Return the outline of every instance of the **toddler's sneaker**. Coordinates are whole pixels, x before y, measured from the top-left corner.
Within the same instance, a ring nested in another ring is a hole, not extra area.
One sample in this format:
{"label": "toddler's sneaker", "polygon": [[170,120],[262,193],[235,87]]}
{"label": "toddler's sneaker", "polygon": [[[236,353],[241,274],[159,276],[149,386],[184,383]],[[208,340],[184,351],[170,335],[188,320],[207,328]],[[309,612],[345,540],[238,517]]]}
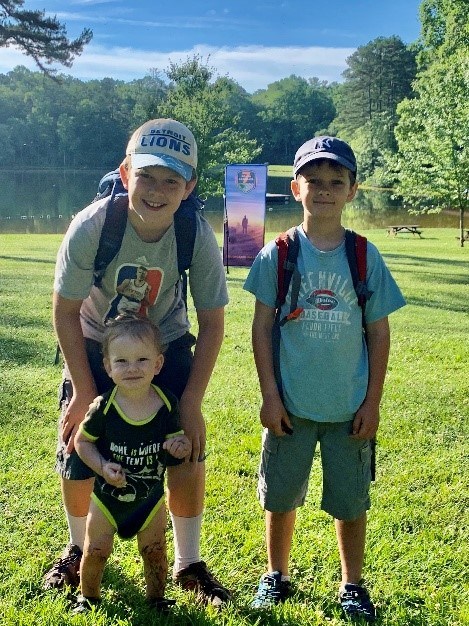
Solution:
{"label": "toddler's sneaker", "polygon": [[339,600],[343,611],[347,616],[352,618],[363,617],[367,622],[374,622],[376,615],[374,606],[367,591],[363,586],[349,583],[344,584],[339,591]]}
{"label": "toddler's sneaker", "polygon": [[278,571],[274,571],[263,575],[260,579],[257,592],[251,606],[256,609],[260,609],[269,608],[285,601],[291,593],[291,582],[282,580],[282,573]]}
{"label": "toddler's sneaker", "polygon": [[93,608],[99,606],[101,599],[97,598],[86,597],[80,594],[78,595],[74,604],[72,608],[72,613],[77,615],[78,614],[85,614],[91,612]]}
{"label": "toddler's sneaker", "polygon": [[47,590],[50,589],[61,589],[67,585],[71,587],[78,587],[79,583],[79,574],[82,552],[80,548],[74,544],[68,544],[65,549],[60,558],[55,561],[50,569],[44,576],[43,588]]}
{"label": "toddler's sneaker", "polygon": [[211,605],[217,608],[222,608],[223,605],[231,600],[231,592],[227,589],[212,575],[204,561],[200,561],[191,564],[187,567],[179,571],[174,577],[174,582],[187,591],[193,591],[196,595],[199,602],[205,605]]}
{"label": "toddler's sneaker", "polygon": [[168,599],[163,597],[158,597],[147,601],[148,605],[153,609],[160,613],[166,614],[169,613],[172,608],[176,605],[176,601],[172,599]]}

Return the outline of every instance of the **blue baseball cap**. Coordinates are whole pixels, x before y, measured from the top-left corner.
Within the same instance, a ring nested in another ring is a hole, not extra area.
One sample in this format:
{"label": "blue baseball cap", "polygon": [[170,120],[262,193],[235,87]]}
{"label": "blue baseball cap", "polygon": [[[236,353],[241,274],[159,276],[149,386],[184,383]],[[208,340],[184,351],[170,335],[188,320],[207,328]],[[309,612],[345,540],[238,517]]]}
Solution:
{"label": "blue baseball cap", "polygon": [[350,146],[344,141],[338,138],[329,136],[320,136],[309,140],[302,145],[296,152],[293,167],[293,174],[295,178],[300,169],[307,164],[318,159],[329,159],[337,162],[356,174],[357,170],[357,165],[354,153]]}

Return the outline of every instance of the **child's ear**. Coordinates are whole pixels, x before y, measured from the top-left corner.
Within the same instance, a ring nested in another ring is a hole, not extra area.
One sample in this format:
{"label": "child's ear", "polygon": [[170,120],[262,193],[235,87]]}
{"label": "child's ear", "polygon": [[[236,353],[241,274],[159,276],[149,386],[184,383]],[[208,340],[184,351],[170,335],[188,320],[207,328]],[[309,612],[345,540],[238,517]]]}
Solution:
{"label": "child's ear", "polygon": [[103,364],[106,372],[110,377],[111,370],[110,361],[108,358],[104,358],[103,360]]}
{"label": "child's ear", "polygon": [[349,202],[353,200],[356,194],[358,187],[358,182],[355,182],[353,186],[351,188],[349,193],[347,197],[347,202]]}
{"label": "child's ear", "polygon": [[155,363],[155,368],[154,375],[158,375],[160,372],[163,366],[164,362],[164,356],[163,354],[159,354]]}
{"label": "child's ear", "polygon": [[123,185],[125,189],[128,189],[128,185],[129,173],[125,163],[125,161],[124,161],[120,164],[119,168],[119,172]]}
{"label": "child's ear", "polygon": [[301,199],[300,196],[299,187],[297,179],[296,178],[291,181],[291,190],[295,200],[299,201]]}
{"label": "child's ear", "polygon": [[183,198],[184,200],[188,198],[190,194],[194,189],[197,183],[197,178],[193,179],[190,179],[192,180],[186,182],[186,189]]}

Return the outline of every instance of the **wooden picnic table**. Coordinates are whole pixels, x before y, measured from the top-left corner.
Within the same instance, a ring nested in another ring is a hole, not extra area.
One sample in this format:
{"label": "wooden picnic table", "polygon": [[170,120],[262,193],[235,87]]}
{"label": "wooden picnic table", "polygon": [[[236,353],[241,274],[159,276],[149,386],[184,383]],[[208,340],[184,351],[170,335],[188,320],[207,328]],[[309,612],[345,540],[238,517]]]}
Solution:
{"label": "wooden picnic table", "polygon": [[422,232],[419,228],[419,225],[392,225],[387,227],[387,234],[389,235],[396,236],[400,232],[406,232],[410,233],[414,235],[417,234],[420,238]]}

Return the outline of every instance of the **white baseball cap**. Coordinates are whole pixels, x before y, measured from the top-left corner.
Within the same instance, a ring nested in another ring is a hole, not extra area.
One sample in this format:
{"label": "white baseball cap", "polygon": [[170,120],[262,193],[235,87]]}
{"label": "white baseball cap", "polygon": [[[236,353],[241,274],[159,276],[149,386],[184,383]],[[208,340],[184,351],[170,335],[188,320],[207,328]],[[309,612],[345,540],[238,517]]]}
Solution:
{"label": "white baseball cap", "polygon": [[165,118],[147,121],[134,132],[127,146],[126,154],[130,155],[132,168],[140,168],[151,166],[163,166],[171,169],[180,175],[187,181],[191,180],[197,165],[197,144],[191,131],[183,124],[172,119]]}

